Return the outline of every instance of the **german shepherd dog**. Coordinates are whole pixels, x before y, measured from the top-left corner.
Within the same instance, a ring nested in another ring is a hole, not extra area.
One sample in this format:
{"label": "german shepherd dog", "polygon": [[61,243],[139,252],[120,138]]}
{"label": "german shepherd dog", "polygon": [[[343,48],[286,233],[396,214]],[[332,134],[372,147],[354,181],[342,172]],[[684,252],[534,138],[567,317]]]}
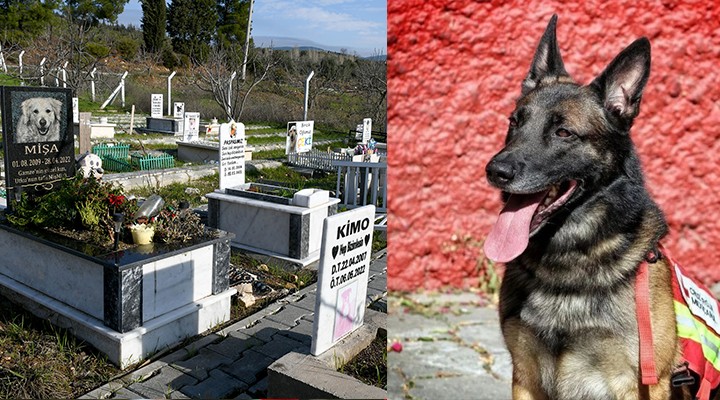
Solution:
{"label": "german shepherd dog", "polygon": [[[663,214],[646,190],[639,159],[629,133],[634,120],[639,113],[642,93],[649,76],[651,60],[649,39],[641,37],[626,48],[588,85],[576,84],[565,70],[555,35],[557,16],[552,17],[538,46],[510,120],[504,148],[492,158],[485,168],[489,183],[500,190],[505,204],[484,245],[488,258],[507,263],[500,294],[500,318],[503,335],[513,361],[512,393],[514,399],[690,399],[692,387],[672,388],[671,376],[681,357],[677,335],[669,263],[658,251],[659,241],[669,231]],[[649,267],[649,302],[658,385],[643,385],[640,378],[639,355],[640,349],[634,290],[639,265],[652,253],[660,259]]]}

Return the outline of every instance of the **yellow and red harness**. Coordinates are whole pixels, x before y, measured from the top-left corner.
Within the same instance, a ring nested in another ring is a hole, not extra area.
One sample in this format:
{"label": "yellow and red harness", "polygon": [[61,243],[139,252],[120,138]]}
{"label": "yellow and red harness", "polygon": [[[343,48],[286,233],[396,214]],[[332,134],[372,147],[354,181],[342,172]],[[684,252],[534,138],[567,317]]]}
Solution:
{"label": "yellow and red harness", "polygon": [[[694,398],[701,400],[708,400],[712,390],[716,389],[720,384],[720,304],[706,287],[690,278],[680,266],[670,257],[665,249],[661,245],[662,257],[666,258],[671,266],[672,276],[673,303],[676,316],[677,334],[681,344],[683,361],[673,374],[672,385],[677,386],[694,383],[695,379],[687,370],[694,372],[699,378],[699,389]],[[640,370],[643,385],[652,385],[658,383],[653,353],[652,329],[650,319],[649,288],[649,269],[648,262],[653,263],[660,257],[655,253],[650,253],[640,266],[636,278],[635,294],[640,346]]]}

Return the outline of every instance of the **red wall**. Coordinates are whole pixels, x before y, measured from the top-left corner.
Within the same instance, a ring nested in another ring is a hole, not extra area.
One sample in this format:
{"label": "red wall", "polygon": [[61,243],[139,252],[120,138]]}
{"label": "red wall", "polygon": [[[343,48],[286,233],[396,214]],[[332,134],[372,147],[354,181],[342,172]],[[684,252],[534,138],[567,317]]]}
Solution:
{"label": "red wall", "polygon": [[708,284],[720,280],[720,140],[720,7],[715,1],[643,1],[627,2],[591,0],[570,4],[558,1],[491,1],[389,0],[388,5],[388,59],[390,167],[389,172],[389,289],[394,290],[432,289],[446,286],[469,287],[477,285],[481,244],[500,208],[499,195],[487,185],[484,167],[491,156],[500,149],[510,113],[538,41],[552,13],[559,14],[557,34],[567,71],[580,83],[589,83],[621,49],[640,36],[648,36],[653,47],[651,76],[632,133],[642,159],[650,191],[666,213],[672,232],[665,242],[674,257]]}

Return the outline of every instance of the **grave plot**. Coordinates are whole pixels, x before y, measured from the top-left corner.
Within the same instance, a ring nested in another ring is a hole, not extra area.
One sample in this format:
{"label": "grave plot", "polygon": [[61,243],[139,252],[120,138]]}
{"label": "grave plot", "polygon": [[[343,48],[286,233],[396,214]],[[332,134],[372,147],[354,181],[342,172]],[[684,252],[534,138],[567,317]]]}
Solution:
{"label": "grave plot", "polygon": [[[231,234],[214,229],[204,229],[193,212],[178,207],[166,208],[161,201],[139,204],[124,197],[119,189],[97,179],[91,167],[85,176],[75,174],[69,90],[40,88],[7,88],[3,90],[3,116],[7,191],[11,193],[8,210],[0,223],[0,251],[7,255],[0,261],[0,293],[23,304],[31,311],[80,337],[107,355],[109,360],[123,368],[188,337],[196,335],[230,318],[230,297],[236,292],[229,287],[228,276]],[[141,225],[152,227],[157,237],[155,241],[144,245],[133,244],[128,238],[133,228]],[[25,120],[37,117],[37,123],[29,124]],[[31,124],[35,130],[23,131]],[[34,107],[43,111],[33,114]]]}
{"label": "grave plot", "polygon": [[322,246],[318,273],[318,287],[315,306],[312,339],[310,354],[291,352],[269,366],[268,396],[272,397],[333,398],[382,398],[387,395],[382,389],[365,384],[352,377],[335,370],[338,366],[342,367],[379,337],[386,336],[385,315],[371,310],[367,311],[365,305],[368,287],[373,230],[374,206],[367,206],[325,218],[323,226]]}
{"label": "grave plot", "polygon": [[220,189],[207,195],[209,202],[208,225],[234,233],[233,246],[254,252],[276,257],[303,265],[307,265],[319,259],[319,248],[323,218],[335,213],[338,199],[329,198],[329,192],[318,189],[306,189],[291,193],[286,189],[288,196],[277,196],[283,191],[279,188],[256,184],[245,184],[244,158],[246,142],[245,138],[244,125],[232,123],[220,125]]}

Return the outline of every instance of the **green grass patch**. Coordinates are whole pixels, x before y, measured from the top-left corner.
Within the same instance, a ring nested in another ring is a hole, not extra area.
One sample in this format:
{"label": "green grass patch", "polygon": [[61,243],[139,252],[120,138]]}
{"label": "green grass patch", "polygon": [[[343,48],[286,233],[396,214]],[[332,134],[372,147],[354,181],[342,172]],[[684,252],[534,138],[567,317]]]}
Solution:
{"label": "green grass patch", "polygon": [[[100,109],[102,103],[97,102],[93,102],[89,97],[81,96],[78,99],[78,107],[81,112],[90,112],[94,114],[105,114],[120,113],[124,113],[124,110],[118,105],[109,104],[105,109]],[[119,100],[115,100],[119,103]]]}
{"label": "green grass patch", "polygon": [[245,179],[249,182],[255,182],[261,179],[273,181],[280,183],[284,186],[294,189],[315,188],[335,191],[337,174],[325,174],[324,176],[316,178],[308,178],[300,174],[287,166],[284,165],[276,168],[268,168],[258,171],[247,171]]}
{"label": "green grass patch", "polygon": [[193,181],[189,183],[174,183],[158,188],[147,186],[136,188],[127,192],[138,197],[148,197],[153,194],[157,194],[165,200],[166,204],[174,201],[178,202],[184,200],[189,202],[192,207],[200,206],[203,202],[202,197],[206,194],[212,192],[219,187],[219,174],[216,174]]}
{"label": "green grass patch", "polygon": [[22,82],[21,80],[15,77],[5,74],[0,74],[0,85],[3,86],[20,86]]}
{"label": "green grass patch", "polygon": [[285,150],[286,149],[283,148],[279,149],[255,151],[252,154],[253,159],[260,160],[272,160],[285,159],[286,157]]}

